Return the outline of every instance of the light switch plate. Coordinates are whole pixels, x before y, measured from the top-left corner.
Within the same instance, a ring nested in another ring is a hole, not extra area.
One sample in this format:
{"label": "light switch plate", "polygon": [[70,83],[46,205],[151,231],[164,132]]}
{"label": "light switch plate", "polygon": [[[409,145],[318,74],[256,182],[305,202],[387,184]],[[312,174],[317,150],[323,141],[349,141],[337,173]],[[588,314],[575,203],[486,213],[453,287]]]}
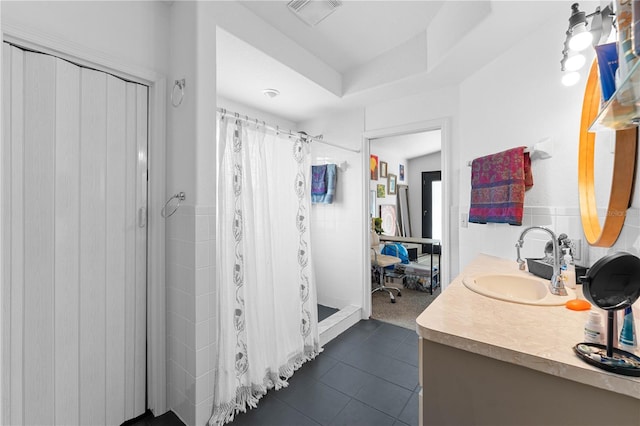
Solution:
{"label": "light switch plate", "polygon": [[460,213],[460,227],[464,228],[468,228],[468,214],[466,213]]}
{"label": "light switch plate", "polygon": [[582,240],[580,239],[573,239],[571,243],[572,247],[573,257],[574,261],[581,260],[582,256]]}

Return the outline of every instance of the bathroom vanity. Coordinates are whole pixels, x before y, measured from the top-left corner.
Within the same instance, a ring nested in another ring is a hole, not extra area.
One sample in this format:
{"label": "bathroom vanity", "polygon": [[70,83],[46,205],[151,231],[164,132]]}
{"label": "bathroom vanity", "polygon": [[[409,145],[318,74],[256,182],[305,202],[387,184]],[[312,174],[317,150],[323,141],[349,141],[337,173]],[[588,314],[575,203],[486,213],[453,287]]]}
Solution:
{"label": "bathroom vanity", "polygon": [[472,291],[463,284],[463,278],[487,274],[528,274],[519,270],[516,261],[480,254],[418,318],[420,372],[419,425],[438,425],[640,425],[640,378],[612,374],[586,364],[574,354],[572,347],[583,340],[588,311],[571,311],[562,306],[536,306],[495,299]]}

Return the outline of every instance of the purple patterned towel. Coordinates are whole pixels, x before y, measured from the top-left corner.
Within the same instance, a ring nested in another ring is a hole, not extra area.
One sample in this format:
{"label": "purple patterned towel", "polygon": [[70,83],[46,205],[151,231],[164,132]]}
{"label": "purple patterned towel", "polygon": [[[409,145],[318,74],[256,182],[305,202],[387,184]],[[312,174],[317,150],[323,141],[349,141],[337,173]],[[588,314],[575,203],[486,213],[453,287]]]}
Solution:
{"label": "purple patterned towel", "polygon": [[311,195],[321,195],[326,194],[327,190],[327,165],[313,165],[312,168],[312,180]]}
{"label": "purple patterned towel", "polygon": [[507,223],[513,225],[522,225],[525,191],[534,185],[531,169],[531,161],[528,153],[524,152],[525,147],[519,147],[513,149],[475,159],[472,163],[471,202],[469,214],[469,222],[476,223]]}

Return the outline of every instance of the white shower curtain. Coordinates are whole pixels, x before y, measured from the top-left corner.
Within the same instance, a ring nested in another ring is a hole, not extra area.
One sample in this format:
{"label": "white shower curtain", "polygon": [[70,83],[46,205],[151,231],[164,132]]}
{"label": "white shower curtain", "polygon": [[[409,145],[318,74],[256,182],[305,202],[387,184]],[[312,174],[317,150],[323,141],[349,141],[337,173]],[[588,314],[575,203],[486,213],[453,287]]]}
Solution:
{"label": "white shower curtain", "polygon": [[286,380],[306,361],[314,358],[319,353],[315,280],[311,258],[309,226],[310,192],[310,156],[308,144],[295,137],[275,134],[253,124],[222,115],[219,119],[218,140],[221,159],[218,179],[217,298],[217,349],[213,412],[209,425],[223,424],[232,420],[236,413],[255,406],[268,389],[286,386]]}

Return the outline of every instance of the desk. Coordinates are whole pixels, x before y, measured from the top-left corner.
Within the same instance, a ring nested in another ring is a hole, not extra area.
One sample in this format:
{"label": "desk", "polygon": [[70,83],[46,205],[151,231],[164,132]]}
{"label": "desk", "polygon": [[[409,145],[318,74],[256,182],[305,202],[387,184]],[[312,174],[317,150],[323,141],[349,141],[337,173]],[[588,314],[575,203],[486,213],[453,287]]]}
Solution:
{"label": "desk", "polygon": [[[431,272],[430,283],[431,294],[433,294],[434,282],[433,260],[434,250],[434,246],[441,247],[441,241],[436,239],[427,238],[409,237],[395,236],[379,235],[380,241],[385,242],[413,243],[421,244],[422,245],[427,244],[431,244],[430,257],[430,268]],[[437,274],[441,275],[441,257],[439,254],[438,259],[438,267]],[[442,250],[438,250],[440,254]]]}

